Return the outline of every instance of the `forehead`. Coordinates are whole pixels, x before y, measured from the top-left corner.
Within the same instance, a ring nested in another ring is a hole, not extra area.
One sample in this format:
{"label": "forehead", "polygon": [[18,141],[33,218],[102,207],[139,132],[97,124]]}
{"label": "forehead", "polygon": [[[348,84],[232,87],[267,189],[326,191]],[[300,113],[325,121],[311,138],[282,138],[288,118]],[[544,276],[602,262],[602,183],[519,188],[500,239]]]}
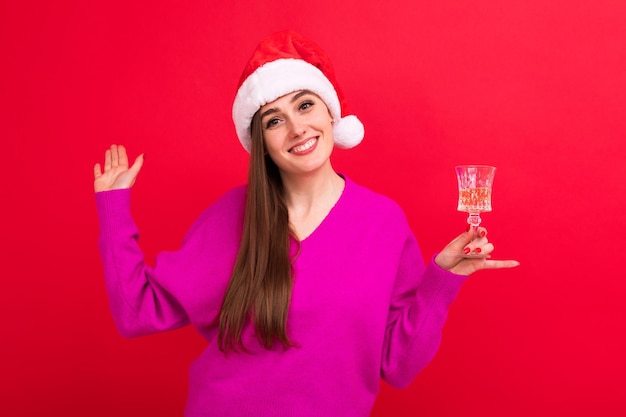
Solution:
{"label": "forehead", "polygon": [[311,95],[319,98],[318,95],[309,90],[298,90],[286,94],[260,107],[260,111],[263,112],[269,109],[282,107],[291,103],[297,100],[298,98]]}

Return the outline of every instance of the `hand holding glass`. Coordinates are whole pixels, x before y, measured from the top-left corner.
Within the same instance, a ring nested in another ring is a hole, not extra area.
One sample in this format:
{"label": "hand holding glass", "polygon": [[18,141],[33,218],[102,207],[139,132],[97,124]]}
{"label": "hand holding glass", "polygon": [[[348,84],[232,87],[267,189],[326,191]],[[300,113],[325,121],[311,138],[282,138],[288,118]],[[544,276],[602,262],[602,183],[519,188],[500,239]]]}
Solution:
{"label": "hand holding glass", "polygon": [[[482,165],[462,165],[456,167],[456,173],[458,182],[459,196],[457,210],[468,213],[467,223],[473,228],[475,240],[477,233],[477,229],[481,222],[480,213],[492,211],[491,201],[492,187],[496,168],[492,166]],[[463,256],[468,257],[486,257],[473,252]]]}

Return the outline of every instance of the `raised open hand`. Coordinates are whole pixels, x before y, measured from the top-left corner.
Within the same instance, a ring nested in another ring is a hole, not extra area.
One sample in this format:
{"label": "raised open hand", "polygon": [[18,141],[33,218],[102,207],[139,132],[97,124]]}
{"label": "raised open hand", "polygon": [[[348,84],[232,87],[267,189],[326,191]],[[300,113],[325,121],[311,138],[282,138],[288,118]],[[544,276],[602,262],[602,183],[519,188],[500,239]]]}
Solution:
{"label": "raised open hand", "polygon": [[105,153],[104,171],[99,162],[94,165],[94,188],[95,192],[107,191],[111,190],[128,188],[132,187],[143,164],[143,154],[139,155],[135,160],[133,164],[129,167],[128,159],[125,147],[121,145],[112,145]]}
{"label": "raised open hand", "polygon": [[474,251],[488,256],[494,249],[494,245],[487,240],[487,230],[483,227],[478,227],[478,238],[472,241],[473,231],[468,231],[460,235],[447,245],[435,258],[435,262],[442,268],[460,275],[468,275],[479,270],[486,269],[491,269],[510,268],[518,266],[519,262],[515,260],[493,260],[486,258],[463,258],[461,254]]}

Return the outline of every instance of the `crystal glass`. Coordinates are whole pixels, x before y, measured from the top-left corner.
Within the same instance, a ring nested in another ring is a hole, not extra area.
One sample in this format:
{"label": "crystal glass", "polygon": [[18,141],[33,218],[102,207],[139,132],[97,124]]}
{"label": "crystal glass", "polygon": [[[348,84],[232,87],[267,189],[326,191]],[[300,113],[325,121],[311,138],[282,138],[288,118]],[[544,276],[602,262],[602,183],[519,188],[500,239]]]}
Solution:
{"label": "crystal glass", "polygon": [[[488,212],[492,211],[491,199],[493,182],[496,169],[494,166],[482,165],[461,165],[455,167],[458,183],[459,196],[457,210],[468,213],[468,217],[467,222],[473,229],[475,240],[477,233],[477,229],[481,222],[480,213]],[[484,256],[473,252],[464,256],[469,257],[482,257]]]}

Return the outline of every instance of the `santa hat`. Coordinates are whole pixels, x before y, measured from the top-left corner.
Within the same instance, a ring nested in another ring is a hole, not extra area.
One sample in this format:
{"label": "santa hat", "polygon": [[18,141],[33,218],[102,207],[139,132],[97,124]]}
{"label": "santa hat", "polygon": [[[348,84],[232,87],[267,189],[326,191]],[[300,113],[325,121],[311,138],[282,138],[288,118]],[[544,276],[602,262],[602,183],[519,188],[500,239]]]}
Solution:
{"label": "santa hat", "polygon": [[238,138],[248,153],[251,148],[250,126],[253,117],[260,107],[288,93],[305,89],[314,92],[325,102],[334,120],[333,129],[335,145],[342,148],[352,148],[360,143],[364,135],[364,127],[357,117],[348,113],[345,99],[336,81],[331,62],[319,46],[292,31],[284,31],[269,36],[258,45],[242,74],[233,107],[232,114]]}

